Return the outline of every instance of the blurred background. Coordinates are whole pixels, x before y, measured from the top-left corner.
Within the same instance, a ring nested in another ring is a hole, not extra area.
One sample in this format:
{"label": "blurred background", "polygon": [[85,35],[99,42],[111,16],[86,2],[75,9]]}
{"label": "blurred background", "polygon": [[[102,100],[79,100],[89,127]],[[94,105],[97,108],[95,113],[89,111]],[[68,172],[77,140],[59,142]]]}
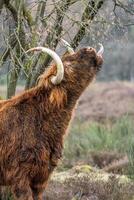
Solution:
{"label": "blurred background", "polygon": [[75,116],[70,128],[68,136],[65,139],[63,158],[57,170],[64,171],[75,166],[84,165],[88,165],[96,169],[101,169],[106,172],[118,174],[123,174],[133,179],[134,171],[134,81],[134,0],[39,0],[1,0],[0,5],[0,95],[2,99],[10,98],[17,93],[34,86],[38,77],[45,69],[50,64],[51,60],[49,56],[43,54],[25,55],[25,51],[30,48],[36,46],[43,46],[48,47],[54,50],[61,56],[65,53],[65,49],[60,39],[64,39],[70,43],[72,47],[76,50],[85,46],[91,46],[99,49],[98,43],[103,43],[105,50],[103,67],[96,80],[93,84],[89,86],[79,101]]}

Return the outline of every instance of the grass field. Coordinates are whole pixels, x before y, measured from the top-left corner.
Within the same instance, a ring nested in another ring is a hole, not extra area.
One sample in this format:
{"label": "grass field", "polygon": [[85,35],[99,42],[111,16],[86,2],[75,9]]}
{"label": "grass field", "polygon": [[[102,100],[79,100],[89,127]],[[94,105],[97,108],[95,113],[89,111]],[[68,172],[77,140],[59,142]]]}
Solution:
{"label": "grass field", "polygon": [[125,116],[118,120],[113,124],[105,123],[107,124],[102,124],[87,122],[82,122],[78,121],[71,127],[69,135],[65,138],[64,153],[62,164],[60,169],[70,168],[76,165],[87,164],[99,168],[104,167],[115,161],[124,157],[127,155],[130,162],[129,164],[123,173],[133,176],[134,172],[134,135],[133,137],[134,131],[133,120],[126,116]]}

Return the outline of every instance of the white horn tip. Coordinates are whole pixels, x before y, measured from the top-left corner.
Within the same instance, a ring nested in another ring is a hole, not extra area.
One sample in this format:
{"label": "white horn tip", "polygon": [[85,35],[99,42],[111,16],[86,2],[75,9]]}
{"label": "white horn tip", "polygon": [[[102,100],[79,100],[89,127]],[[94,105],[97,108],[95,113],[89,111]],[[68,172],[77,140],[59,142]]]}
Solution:
{"label": "white horn tip", "polygon": [[99,42],[100,49],[97,54],[102,56],[102,55],[104,52],[104,48],[102,44],[100,43]]}
{"label": "white horn tip", "polygon": [[60,40],[64,43],[63,44],[67,49],[69,53],[74,53],[74,51],[70,44],[65,40],[63,39]]}
{"label": "white horn tip", "polygon": [[60,40],[66,45],[69,45],[69,43],[63,39]]}

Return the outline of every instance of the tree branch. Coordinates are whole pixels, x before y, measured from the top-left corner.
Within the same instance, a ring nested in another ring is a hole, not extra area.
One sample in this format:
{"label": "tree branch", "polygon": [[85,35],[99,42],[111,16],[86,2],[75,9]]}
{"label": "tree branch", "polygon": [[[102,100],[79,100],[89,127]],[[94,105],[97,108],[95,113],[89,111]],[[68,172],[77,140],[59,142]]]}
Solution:
{"label": "tree branch", "polygon": [[65,15],[65,13],[68,9],[71,4],[72,6],[72,1],[70,0],[65,0],[64,2],[63,0],[60,6],[55,5],[56,13],[56,18],[53,28],[52,26],[52,30],[50,30],[46,39],[45,43],[50,47],[54,49],[56,48],[58,42],[61,35],[62,29],[63,31],[62,24],[63,20]]}
{"label": "tree branch", "polygon": [[124,9],[124,11],[132,15],[134,15],[134,9],[132,9],[132,6],[128,5],[126,5],[119,0],[113,0],[113,1],[115,5],[114,4],[114,9],[115,11],[116,7],[120,7],[120,8]]}
{"label": "tree branch", "polygon": [[11,13],[15,22],[16,22],[17,25],[18,21],[18,13],[16,9],[10,2],[11,1],[6,1],[4,2],[6,7]]}
{"label": "tree branch", "polygon": [[26,20],[28,25],[31,31],[31,27],[34,25],[34,21],[32,16],[30,10],[27,10],[26,6],[23,6],[23,15],[25,19]]}
{"label": "tree branch", "polygon": [[94,18],[98,12],[99,10],[102,6],[105,0],[100,0],[96,3],[95,4],[95,0],[91,0],[93,1],[89,1],[89,2],[83,13],[81,20],[81,23],[80,28],[74,38],[71,44],[71,46],[75,49],[79,44],[83,38],[85,34],[86,30],[86,29]]}
{"label": "tree branch", "polygon": [[[7,58],[10,54],[10,48],[12,48],[12,49],[16,46],[17,42],[17,38],[16,40],[14,33],[11,35],[10,36],[9,47],[6,49],[0,59],[1,64],[2,66],[2,63],[6,61]],[[18,14],[16,8],[11,5],[9,0],[5,0],[4,2],[5,6],[11,13],[15,22],[16,27],[18,23]]]}
{"label": "tree branch", "polygon": [[4,0],[0,0],[0,15],[2,10],[4,4]]}
{"label": "tree branch", "polygon": [[47,0],[44,0],[42,3],[40,11],[40,19],[42,23],[43,27],[46,27],[46,22],[47,21],[43,20],[46,7]]}
{"label": "tree branch", "polygon": [[[65,13],[68,9],[71,4],[72,6],[72,1],[70,0],[64,0],[66,1],[62,1],[61,5],[57,6],[58,5],[55,5],[56,13],[56,19],[54,25],[52,29],[53,31],[50,30],[43,44],[43,46],[49,46],[51,48],[55,49],[58,43],[59,39],[61,35],[62,29],[62,24],[64,17]],[[51,60],[50,56],[48,55],[43,56],[39,55],[38,60],[38,68],[32,72],[33,75],[30,82],[28,79],[28,82],[26,83],[27,87],[26,85],[27,88],[32,87],[34,86],[38,77],[44,70],[48,64]]]}
{"label": "tree branch", "polygon": [[23,29],[22,18],[24,2],[24,0],[20,0],[19,5],[18,11],[17,13],[17,17],[16,32],[14,34],[16,38],[18,46],[17,44],[16,48],[16,52],[15,54],[17,55],[13,56],[11,53],[13,52],[10,52],[12,60],[16,63],[13,64],[15,64],[13,69],[12,70],[10,74],[8,85],[7,94],[7,98],[9,98],[15,94],[17,82],[21,68],[21,64],[18,59],[20,57],[21,53],[21,51],[24,51],[25,45],[25,33]]}

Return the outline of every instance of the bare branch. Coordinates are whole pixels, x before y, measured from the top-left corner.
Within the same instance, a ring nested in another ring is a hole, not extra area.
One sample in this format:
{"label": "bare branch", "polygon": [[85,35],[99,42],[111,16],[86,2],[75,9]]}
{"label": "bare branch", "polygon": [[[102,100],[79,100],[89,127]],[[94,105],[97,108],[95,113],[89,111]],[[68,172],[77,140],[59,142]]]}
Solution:
{"label": "bare branch", "polygon": [[4,4],[4,0],[0,0],[0,15],[2,10]]}
{"label": "bare branch", "polygon": [[89,2],[83,13],[81,21],[82,22],[80,26],[80,28],[74,38],[71,44],[71,45],[74,49],[78,46],[80,42],[83,38],[85,34],[86,30],[86,29],[94,18],[98,12],[98,11],[102,6],[105,0],[101,0],[96,3],[95,2],[94,0],[93,1],[89,1]]}
{"label": "bare branch", "polygon": [[[61,35],[62,29],[62,24],[65,14],[68,9],[71,4],[72,6],[72,1],[70,0],[64,0],[66,1],[62,1],[61,5],[57,6],[57,3],[55,6],[56,12],[57,14],[56,19],[54,25],[52,29],[53,31],[50,30],[43,44],[43,46],[48,46],[54,49],[55,49],[57,45]],[[35,84],[38,77],[44,70],[46,66],[47,66],[51,59],[49,55],[45,55],[44,58],[43,58],[39,56],[38,59],[38,67],[36,71],[34,69],[33,74],[31,81],[30,86],[31,87],[33,87]],[[27,87],[29,87],[28,85],[27,83]],[[28,82],[30,82],[29,79]]]}
{"label": "bare branch", "polygon": [[113,0],[114,4],[114,10],[113,10],[115,14],[116,7],[118,7],[122,8],[125,12],[131,14],[129,15],[134,15],[134,10],[132,6],[128,5],[126,5],[119,0]]}
{"label": "bare branch", "polygon": [[64,0],[66,1],[62,1],[61,5],[59,7],[56,3],[55,5],[56,13],[57,14],[56,19],[54,25],[52,29],[53,31],[50,30],[46,39],[45,43],[52,48],[54,48],[55,49],[59,40],[59,39],[61,35],[62,29],[63,31],[62,24],[63,20],[65,15],[65,13],[68,9],[69,7],[72,3],[72,1],[70,0]]}
{"label": "bare branch", "polygon": [[23,6],[23,15],[26,20],[28,25],[31,31],[31,27],[34,25],[34,21],[32,16],[30,10],[27,10],[26,6]]}
{"label": "bare branch", "polygon": [[14,48],[16,45],[17,44],[17,40],[14,36],[14,35],[10,37],[10,41],[9,42],[10,46],[6,49],[0,59],[0,62],[2,66],[3,62],[5,62],[7,58],[10,54],[10,49],[14,49]]}
{"label": "bare branch", "polygon": [[15,22],[16,22],[17,25],[18,21],[18,13],[16,9],[10,2],[11,1],[6,1],[4,2],[7,9],[9,9],[9,10],[11,13]]}
{"label": "bare branch", "polygon": [[45,28],[46,24],[45,20],[43,20],[46,7],[47,0],[44,0],[42,3],[40,11],[40,18],[42,23]]}

